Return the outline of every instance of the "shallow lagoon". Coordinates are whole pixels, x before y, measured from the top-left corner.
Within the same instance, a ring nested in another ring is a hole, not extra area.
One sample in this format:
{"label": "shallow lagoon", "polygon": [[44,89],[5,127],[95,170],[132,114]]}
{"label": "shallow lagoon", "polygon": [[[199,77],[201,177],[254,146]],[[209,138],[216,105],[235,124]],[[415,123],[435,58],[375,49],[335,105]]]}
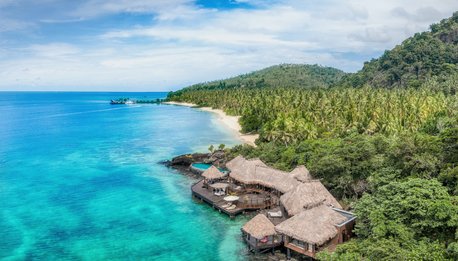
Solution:
{"label": "shallow lagoon", "polygon": [[[40,260],[139,260],[245,260],[244,246],[240,239],[240,227],[246,219],[242,217],[232,220],[214,211],[206,205],[194,202],[191,198],[189,187],[196,180],[179,174],[157,163],[180,154],[196,151],[205,151],[209,144],[233,144],[237,142],[231,134],[215,124],[213,114],[185,107],[165,105],[109,105],[107,101],[120,97],[133,97],[132,94],[112,93],[0,93],[0,228],[0,259],[11,260],[35,259]],[[144,93],[135,95],[139,98],[161,98],[165,93]]]}

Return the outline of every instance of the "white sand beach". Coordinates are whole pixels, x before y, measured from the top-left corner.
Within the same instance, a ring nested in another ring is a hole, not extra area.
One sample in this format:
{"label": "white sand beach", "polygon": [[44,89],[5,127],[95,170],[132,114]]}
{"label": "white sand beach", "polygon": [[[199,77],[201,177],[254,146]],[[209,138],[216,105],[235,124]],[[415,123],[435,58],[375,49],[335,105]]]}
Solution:
{"label": "white sand beach", "polygon": [[[201,107],[197,109],[214,113],[217,115],[217,119],[225,126],[229,129],[235,132],[240,140],[244,143],[256,147],[255,140],[260,136],[257,134],[241,134],[241,127],[238,121],[239,121],[240,116],[229,116],[223,111],[219,109],[213,109],[209,107]],[[184,106],[192,107],[197,106],[196,104],[180,102],[163,102],[166,104]]]}

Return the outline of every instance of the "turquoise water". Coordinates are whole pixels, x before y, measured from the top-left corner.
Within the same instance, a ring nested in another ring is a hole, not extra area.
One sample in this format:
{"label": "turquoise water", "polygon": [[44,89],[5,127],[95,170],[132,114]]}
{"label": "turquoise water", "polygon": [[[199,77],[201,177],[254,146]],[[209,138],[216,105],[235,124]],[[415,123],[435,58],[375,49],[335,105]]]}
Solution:
{"label": "turquoise water", "polygon": [[214,211],[209,206],[192,201],[189,187],[196,180],[179,174],[157,163],[180,154],[196,151],[205,151],[209,144],[235,144],[234,137],[216,124],[212,114],[184,107],[165,105],[152,105],[110,106],[107,101],[120,97],[143,98],[162,98],[164,93],[125,94],[119,93],[0,93],[0,259],[10,260],[246,260],[243,244],[240,239],[240,228],[245,220],[241,217],[232,220]]}

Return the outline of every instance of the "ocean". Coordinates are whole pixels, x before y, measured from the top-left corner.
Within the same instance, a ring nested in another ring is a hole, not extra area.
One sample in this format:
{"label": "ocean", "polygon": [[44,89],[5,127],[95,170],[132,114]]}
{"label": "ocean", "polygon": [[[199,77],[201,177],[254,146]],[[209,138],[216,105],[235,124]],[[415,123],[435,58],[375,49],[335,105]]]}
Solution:
{"label": "ocean", "polygon": [[207,150],[209,145],[223,143],[229,146],[240,143],[233,134],[217,124],[216,117],[211,113],[180,106],[151,104],[133,105],[110,105],[108,100],[123,97],[146,99],[164,98],[167,93],[94,93],[50,92],[0,92],[0,260],[245,260],[247,255],[240,237],[240,228],[247,219],[240,216],[233,220],[215,211],[207,205],[194,201],[191,197],[190,187],[195,180],[163,166],[159,162],[181,154]]}

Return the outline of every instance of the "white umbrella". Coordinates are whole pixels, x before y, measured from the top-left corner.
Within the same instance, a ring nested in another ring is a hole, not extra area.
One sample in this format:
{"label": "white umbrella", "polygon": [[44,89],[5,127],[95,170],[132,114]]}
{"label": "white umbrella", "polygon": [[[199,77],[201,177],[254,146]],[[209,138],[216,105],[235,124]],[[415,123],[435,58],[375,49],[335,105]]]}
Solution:
{"label": "white umbrella", "polygon": [[236,201],[240,198],[237,196],[227,196],[223,198],[225,199],[223,200],[230,202]]}

